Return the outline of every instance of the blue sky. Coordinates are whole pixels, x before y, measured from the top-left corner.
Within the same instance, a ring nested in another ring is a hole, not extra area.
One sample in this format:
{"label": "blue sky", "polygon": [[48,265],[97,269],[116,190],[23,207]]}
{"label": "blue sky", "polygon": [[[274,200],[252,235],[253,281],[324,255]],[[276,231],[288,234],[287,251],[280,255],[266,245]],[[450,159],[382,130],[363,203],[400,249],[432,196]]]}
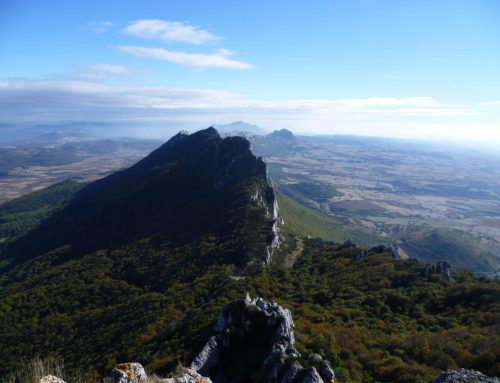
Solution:
{"label": "blue sky", "polygon": [[356,134],[381,136],[500,142],[500,2],[496,0],[409,1],[216,1],[165,0],[117,1],[0,1],[0,124],[56,123],[62,121],[83,121],[104,122],[133,129],[139,134],[164,134],[172,129],[192,128],[244,119],[271,129],[286,127],[298,132],[314,134]]}

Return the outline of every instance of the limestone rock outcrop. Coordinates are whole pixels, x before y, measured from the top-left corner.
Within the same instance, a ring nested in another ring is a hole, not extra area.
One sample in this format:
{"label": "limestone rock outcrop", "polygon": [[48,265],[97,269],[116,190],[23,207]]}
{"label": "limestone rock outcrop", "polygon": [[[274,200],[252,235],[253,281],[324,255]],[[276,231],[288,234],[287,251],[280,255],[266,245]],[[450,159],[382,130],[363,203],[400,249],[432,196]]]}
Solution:
{"label": "limestone rock outcrop", "polygon": [[497,377],[489,377],[485,375],[480,372],[474,370],[462,369],[457,370],[449,370],[440,374],[437,379],[434,380],[433,383],[500,383],[500,379]]}
{"label": "limestone rock outcrop", "polygon": [[142,365],[136,362],[130,363],[123,363],[116,365],[111,373],[110,378],[110,383],[138,383],[146,381],[148,377]]}
{"label": "limestone rock outcrop", "polygon": [[39,383],[66,383],[64,380],[56,376],[52,375],[46,375],[39,380]]}
{"label": "limestone rock outcrop", "polygon": [[270,186],[267,186],[263,194],[257,189],[251,197],[252,201],[262,208],[266,210],[266,218],[270,220],[272,233],[266,241],[266,253],[264,261],[265,264],[269,264],[271,260],[274,251],[279,248],[283,241],[282,235],[280,233],[280,225],[284,225],[284,220],[280,212],[274,189]]}
{"label": "limestone rock outcrop", "polygon": [[162,380],[162,383],[212,383],[211,378],[204,377],[199,374],[193,369],[185,368],[182,373],[177,375],[173,377]]}
{"label": "limestone rock outcrop", "polygon": [[275,301],[267,301],[261,298],[251,298],[248,294],[244,299],[238,300],[223,307],[218,317],[211,337],[197,356],[193,360],[189,367],[203,376],[207,376],[215,383],[235,383],[253,381],[263,381],[271,383],[278,383],[333,382],[335,375],[329,362],[314,354],[308,359],[311,368],[303,368],[300,362],[301,354],[295,349],[295,340],[293,319],[290,311],[280,306]]}

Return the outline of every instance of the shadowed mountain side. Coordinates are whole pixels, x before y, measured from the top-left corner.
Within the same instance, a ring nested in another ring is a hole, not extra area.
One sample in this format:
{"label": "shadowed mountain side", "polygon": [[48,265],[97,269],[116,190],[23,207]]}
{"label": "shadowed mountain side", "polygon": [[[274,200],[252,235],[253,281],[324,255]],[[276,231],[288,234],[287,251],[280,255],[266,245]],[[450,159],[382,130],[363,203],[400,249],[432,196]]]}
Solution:
{"label": "shadowed mountain side", "polygon": [[205,236],[213,236],[218,243],[226,243],[224,257],[232,263],[244,264],[253,258],[266,259],[269,246],[273,240],[273,226],[274,192],[267,183],[266,164],[251,153],[249,142],[241,137],[221,138],[215,129],[211,128],[189,135],[180,133],[132,167],[95,182],[79,191],[68,206],[55,214],[34,230],[14,243],[5,250],[4,257],[10,260],[10,265],[15,265],[66,245],[71,245],[65,256],[70,258],[99,249],[114,248],[141,238],[150,238],[163,243],[185,244]]}

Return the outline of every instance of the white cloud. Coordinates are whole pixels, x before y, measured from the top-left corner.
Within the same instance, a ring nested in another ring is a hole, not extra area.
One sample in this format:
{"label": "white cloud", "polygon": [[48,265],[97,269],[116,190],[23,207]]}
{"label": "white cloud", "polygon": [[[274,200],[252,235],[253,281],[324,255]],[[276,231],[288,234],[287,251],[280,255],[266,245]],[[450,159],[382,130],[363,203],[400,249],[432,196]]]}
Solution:
{"label": "white cloud", "polygon": [[242,61],[235,60],[230,58],[231,52],[227,50],[220,50],[215,53],[191,53],[176,51],[172,51],[161,48],[153,48],[138,46],[119,46],[118,49],[122,52],[130,54],[135,56],[155,58],[194,68],[218,68],[241,69],[250,69],[254,66],[250,64]]}
{"label": "white cloud", "polygon": [[221,38],[211,33],[191,24],[173,21],[169,21],[150,19],[136,20],[123,29],[125,33],[134,36],[149,39],[158,39],[163,41],[185,43],[199,45],[218,40]]}

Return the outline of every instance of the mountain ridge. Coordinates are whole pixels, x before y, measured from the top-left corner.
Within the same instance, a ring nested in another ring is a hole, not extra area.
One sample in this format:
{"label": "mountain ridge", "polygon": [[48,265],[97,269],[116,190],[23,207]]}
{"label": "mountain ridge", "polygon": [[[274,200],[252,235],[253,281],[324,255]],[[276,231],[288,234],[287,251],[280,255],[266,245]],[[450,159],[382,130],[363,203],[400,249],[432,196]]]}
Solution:
{"label": "mountain ridge", "polygon": [[[230,209],[238,209],[236,198],[242,198],[241,202],[244,209],[250,203],[265,210],[264,215],[269,221],[268,229],[262,227],[263,243],[267,244],[265,250],[256,246],[250,259],[260,251],[266,253],[261,257],[268,262],[272,249],[277,246],[277,228],[278,215],[274,193],[267,181],[267,172],[265,162],[251,154],[249,142],[241,137],[221,138],[213,127],[190,135],[181,132],[133,166],[90,184],[77,193],[69,205],[45,222],[39,229],[35,230],[6,250],[4,256],[20,260],[29,258],[31,251],[38,255],[66,244],[89,251],[136,238],[160,235],[171,241],[185,243],[193,240],[198,235],[208,235],[206,221],[210,222],[209,229],[214,235],[235,229],[240,224],[236,213],[231,216]],[[246,210],[240,214],[258,214]],[[236,205],[229,204],[234,200]]]}

